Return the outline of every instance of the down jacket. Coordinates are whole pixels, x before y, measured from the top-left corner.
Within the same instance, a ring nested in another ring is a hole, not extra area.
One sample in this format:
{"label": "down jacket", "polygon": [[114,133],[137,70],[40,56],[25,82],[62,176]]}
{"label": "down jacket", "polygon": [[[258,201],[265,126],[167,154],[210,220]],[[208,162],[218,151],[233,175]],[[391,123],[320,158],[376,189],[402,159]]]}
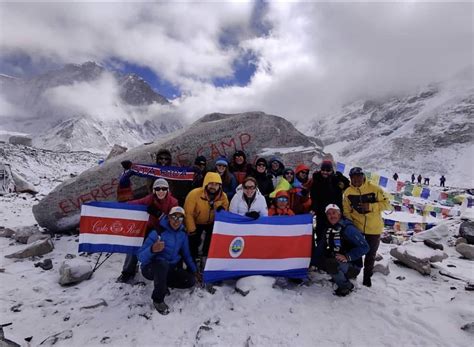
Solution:
{"label": "down jacket", "polygon": [[240,215],[244,215],[248,212],[253,211],[259,212],[260,216],[268,216],[268,211],[266,201],[264,196],[260,192],[257,187],[255,198],[252,203],[250,207],[247,204],[243,196],[243,189],[241,184],[237,188],[236,193],[232,199],[230,204],[229,211]]}
{"label": "down jacket", "polygon": [[[175,265],[183,258],[188,268],[194,273],[198,270],[192,259],[189,248],[188,235],[186,234],[183,223],[178,230],[172,229],[167,216],[160,220],[160,232],[154,230],[149,234],[144,243],[137,253],[137,255],[142,267],[143,267],[150,263],[156,259],[167,261],[170,265]],[[152,245],[157,241],[160,236],[166,247],[160,252],[156,253],[152,253]]]}

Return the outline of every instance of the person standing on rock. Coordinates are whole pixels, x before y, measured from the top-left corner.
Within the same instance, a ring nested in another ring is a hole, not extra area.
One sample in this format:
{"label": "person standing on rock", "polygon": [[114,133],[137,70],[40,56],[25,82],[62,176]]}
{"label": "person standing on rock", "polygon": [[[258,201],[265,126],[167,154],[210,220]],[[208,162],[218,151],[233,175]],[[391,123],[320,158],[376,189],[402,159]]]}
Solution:
{"label": "person standing on rock", "polygon": [[213,172],[208,172],[205,177],[202,187],[193,189],[186,198],[184,208],[186,213],[185,220],[186,229],[189,235],[190,246],[191,254],[195,262],[198,258],[202,234],[205,233],[202,251],[203,260],[200,265],[204,265],[210,245],[215,216],[215,213],[223,210],[227,210],[229,206],[229,202],[227,196],[222,190],[222,180],[220,174]]}
{"label": "person standing on rock", "polygon": [[383,231],[384,223],[380,213],[385,210],[391,210],[391,206],[388,197],[379,186],[367,181],[363,170],[359,167],[355,167],[350,170],[349,177],[350,175],[351,184],[344,193],[343,206],[343,213],[345,217],[351,220],[354,224],[364,235],[370,249],[364,260],[364,270],[363,285],[370,287],[372,284],[371,279],[376,255],[380,242],[380,236]]}
{"label": "person standing on rock", "polygon": [[445,183],[446,179],[444,175],[442,175],[440,179],[440,185],[441,187],[445,187]]}
{"label": "person standing on rock", "polygon": [[397,181],[399,177],[397,173],[394,173],[393,178],[396,182]]}
{"label": "person standing on rock", "polygon": [[[172,208],[169,212],[169,214],[160,220],[159,227],[150,232],[143,245],[138,252],[138,257],[141,264],[141,270],[144,277],[154,282],[154,288],[152,294],[152,298],[154,306],[159,313],[165,315],[170,312],[169,307],[164,301],[165,296],[169,291],[168,287],[185,289],[192,287],[196,282],[201,280],[200,274],[190,254],[188,236],[185,231],[184,225],[185,211],[182,207],[177,206]],[[178,264],[180,263],[182,258],[187,266],[187,270],[182,269]]]}
{"label": "person standing on rock", "polygon": [[424,185],[429,185],[430,179],[427,177],[425,177],[424,180]]}
{"label": "person standing on rock", "polygon": [[[169,191],[169,184],[164,178],[157,178],[153,185],[153,193],[150,194],[143,198],[126,202],[130,204],[147,206],[147,211],[149,214],[149,218],[146,229],[146,235],[152,230],[158,228],[160,217],[163,215],[167,215],[173,207],[178,206],[178,202]],[[129,283],[135,277],[138,260],[135,254],[127,254],[121,274],[117,280],[120,283]]]}
{"label": "person standing on rock", "polygon": [[414,172],[411,176],[411,183],[414,184],[415,183],[415,179],[416,179]]}
{"label": "person standing on rock", "polygon": [[417,183],[421,185],[422,181],[422,177],[420,173],[417,177]]}
{"label": "person standing on rock", "polygon": [[369,246],[360,231],[353,224],[350,220],[343,218],[339,206],[335,204],[330,204],[325,207],[325,212],[328,222],[324,229],[324,233],[318,245],[316,253],[316,258],[323,269],[330,275],[337,286],[334,294],[338,296],[346,296],[353,290],[354,285],[350,280],[355,279],[360,272],[362,267],[362,256],[366,254],[369,250]]}
{"label": "person standing on rock", "polygon": [[247,159],[246,155],[243,151],[239,150],[233,154],[232,161],[229,166],[229,171],[234,174],[238,184],[242,184],[245,178],[252,170],[252,164],[247,163]]}

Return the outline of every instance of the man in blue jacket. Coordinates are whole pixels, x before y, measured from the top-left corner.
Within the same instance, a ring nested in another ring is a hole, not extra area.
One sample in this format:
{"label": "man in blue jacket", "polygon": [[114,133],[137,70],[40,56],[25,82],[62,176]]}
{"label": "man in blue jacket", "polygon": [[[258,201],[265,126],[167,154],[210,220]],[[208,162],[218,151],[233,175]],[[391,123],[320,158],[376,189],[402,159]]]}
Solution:
{"label": "man in blue jacket", "polygon": [[[164,315],[169,314],[169,308],[164,299],[169,287],[174,288],[188,288],[193,287],[196,281],[195,276],[199,279],[199,274],[190,254],[188,238],[183,223],[185,212],[182,207],[176,206],[171,209],[168,215],[160,220],[160,229],[151,231],[144,243],[138,252],[138,258],[141,263],[141,270],[144,277],[154,281],[154,289],[152,294],[152,298],[154,305],[158,312]],[[182,257],[187,266],[187,271],[176,266]]]}
{"label": "man in blue jacket", "polygon": [[350,280],[356,278],[362,267],[362,256],[369,252],[369,247],[365,239],[359,230],[353,225],[351,221],[342,217],[340,207],[335,204],[329,204],[325,209],[328,222],[323,238],[317,248],[317,255],[327,273],[330,274],[337,286],[334,294],[338,296],[345,296],[349,294],[354,287]]}

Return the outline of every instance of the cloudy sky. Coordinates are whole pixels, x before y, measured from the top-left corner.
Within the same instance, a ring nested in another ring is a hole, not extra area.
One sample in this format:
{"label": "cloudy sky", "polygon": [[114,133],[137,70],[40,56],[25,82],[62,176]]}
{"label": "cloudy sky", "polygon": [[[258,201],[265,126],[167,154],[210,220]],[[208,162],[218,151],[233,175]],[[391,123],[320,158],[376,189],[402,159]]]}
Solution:
{"label": "cloudy sky", "polygon": [[54,2],[50,3],[0,3],[0,72],[24,78],[69,63],[80,63],[91,60],[121,71],[139,73],[159,92],[169,99],[191,120],[210,112],[238,112],[259,110],[297,120],[315,117],[358,97],[376,97],[413,89],[430,82],[445,79],[473,62],[473,4],[442,2],[356,3],[294,2],[290,3],[242,2],[192,2],[181,1],[160,3],[133,2],[77,3]]}

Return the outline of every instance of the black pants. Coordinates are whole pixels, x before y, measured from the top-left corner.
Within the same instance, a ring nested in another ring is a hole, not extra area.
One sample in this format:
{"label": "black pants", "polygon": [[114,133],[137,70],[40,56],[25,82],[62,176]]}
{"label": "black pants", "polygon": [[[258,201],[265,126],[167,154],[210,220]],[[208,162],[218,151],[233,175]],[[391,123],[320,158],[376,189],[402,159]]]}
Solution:
{"label": "black pants", "polygon": [[[319,266],[317,267],[321,267],[320,260],[316,259],[316,252],[317,244],[322,242],[323,239],[325,235],[327,224],[327,219],[325,215],[321,215],[317,214],[316,217],[316,227],[313,231],[312,240],[312,246],[311,261],[310,265]],[[315,241],[315,237],[316,235],[316,239]]]}
{"label": "black pants", "polygon": [[154,280],[154,289],[152,295],[153,301],[159,302],[163,302],[168,287],[175,288],[189,288],[195,285],[195,280],[194,275],[182,269],[178,269],[175,265],[170,265],[166,260],[155,260],[142,268],[142,275],[149,280]]}
{"label": "black pants", "polygon": [[375,257],[380,243],[380,234],[378,235],[374,235],[364,234],[366,240],[369,246],[369,252],[365,255],[364,264],[364,278],[371,278],[373,271],[375,261]]}
{"label": "black pants", "polygon": [[133,276],[136,274],[136,268],[138,263],[138,259],[136,255],[132,254],[127,254],[125,259],[122,271],[123,274]]}
{"label": "black pants", "polygon": [[201,244],[201,240],[203,232],[205,232],[205,236],[203,244],[202,255],[207,257],[209,249],[212,236],[213,224],[209,224],[207,225],[196,225],[196,229],[195,233],[189,236],[189,242],[191,255],[195,263],[199,255],[199,248]]}

